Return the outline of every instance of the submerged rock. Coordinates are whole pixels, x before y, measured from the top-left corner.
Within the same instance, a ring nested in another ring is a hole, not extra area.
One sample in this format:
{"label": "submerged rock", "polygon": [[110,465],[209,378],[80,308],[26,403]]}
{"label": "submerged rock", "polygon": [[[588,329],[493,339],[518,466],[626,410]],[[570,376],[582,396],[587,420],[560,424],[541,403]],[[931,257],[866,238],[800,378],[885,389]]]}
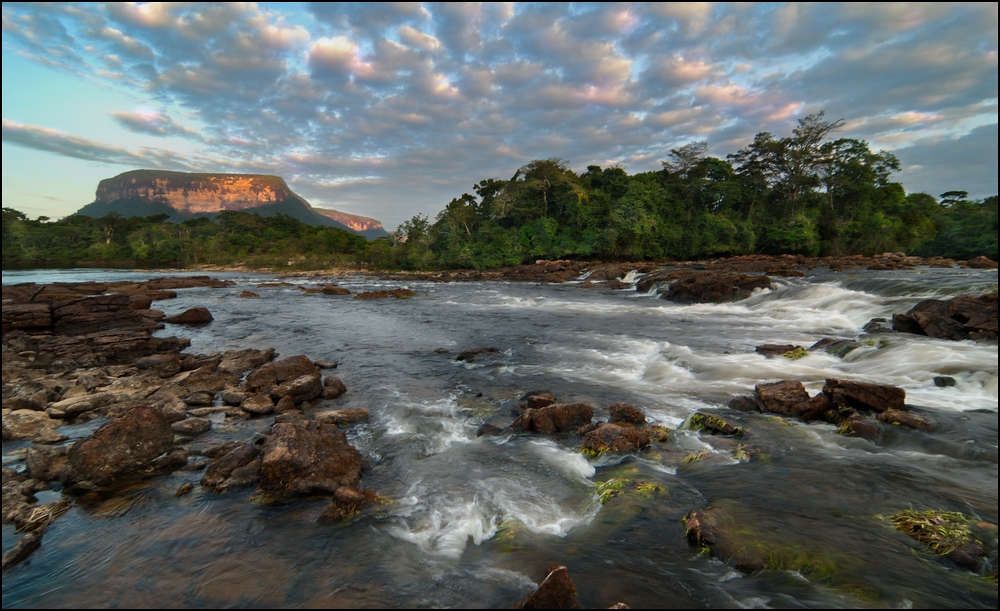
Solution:
{"label": "submerged rock", "polygon": [[569,575],[566,566],[553,565],[542,582],[535,591],[522,601],[514,605],[513,609],[576,609],[581,607],[577,599],[577,593],[575,585]]}
{"label": "submerged rock", "polygon": [[800,346],[795,345],[767,344],[763,344],[755,348],[755,353],[768,357],[782,356],[790,352],[804,349]]}
{"label": "submerged rock", "polygon": [[877,415],[877,420],[892,425],[897,425],[920,430],[929,431],[934,429],[933,425],[926,419],[907,411],[902,411],[891,409]]}
{"label": "submerged rock", "polygon": [[880,443],[882,439],[882,429],[873,421],[857,418],[853,418],[844,421],[838,427],[838,434],[848,436],[859,437],[876,444]]}
{"label": "submerged rock", "polygon": [[715,416],[698,412],[689,417],[686,426],[688,429],[696,431],[704,431],[713,434],[732,436],[742,436],[745,431],[741,427],[735,426],[723,419]]}
{"label": "submerged rock", "polygon": [[469,362],[481,357],[488,355],[493,355],[501,353],[500,349],[493,347],[482,347],[464,351],[457,356],[455,360]]}
{"label": "submerged rock", "polygon": [[173,447],[174,432],[166,418],[154,406],[135,407],[119,417],[104,424],[89,438],[78,441],[68,452],[69,461],[74,481],[88,481],[101,485],[144,466]]}
{"label": "submerged rock", "polygon": [[511,428],[520,431],[547,434],[574,431],[591,422],[594,411],[591,405],[580,402],[574,403],[558,403],[539,408],[528,408],[512,423]]}

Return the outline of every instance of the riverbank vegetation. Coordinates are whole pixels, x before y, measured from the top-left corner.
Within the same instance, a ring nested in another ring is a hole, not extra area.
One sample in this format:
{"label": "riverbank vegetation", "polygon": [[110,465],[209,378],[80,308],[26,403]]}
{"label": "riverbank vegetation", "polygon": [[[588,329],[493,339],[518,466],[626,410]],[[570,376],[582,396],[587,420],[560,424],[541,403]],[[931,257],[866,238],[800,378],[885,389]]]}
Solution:
{"label": "riverbank vegetation", "polygon": [[725,159],[706,156],[707,144],[698,141],[670,151],[660,170],[629,175],[624,168],[591,166],[578,175],[561,159],[535,160],[518,169],[508,181],[489,177],[475,184],[472,191],[452,200],[433,220],[420,214],[405,222],[389,237],[367,242],[345,231],[306,225],[287,216],[264,217],[242,212],[222,212],[214,220],[199,218],[172,225],[162,215],[142,218],[70,216],[59,221],[30,220],[15,210],[3,208],[3,268],[124,262],[136,265],[242,264],[252,267],[317,267],[353,263],[388,269],[490,268],[521,264],[539,259],[686,260],[757,253],[836,256],[896,252],[964,259],[981,255],[997,259],[997,197],[970,201],[966,192],[950,191],[937,198],[924,193],[908,193],[890,177],[901,167],[893,153],[872,151],[866,141],[832,137],[844,122],[827,120],[822,112],[803,118],[790,136],[780,138],[765,132]]}

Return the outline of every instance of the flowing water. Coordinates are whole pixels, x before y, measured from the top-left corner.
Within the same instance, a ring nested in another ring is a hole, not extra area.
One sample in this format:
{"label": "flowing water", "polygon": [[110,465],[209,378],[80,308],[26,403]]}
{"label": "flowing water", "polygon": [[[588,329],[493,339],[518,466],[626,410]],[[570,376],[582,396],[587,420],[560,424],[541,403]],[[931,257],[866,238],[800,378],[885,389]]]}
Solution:
{"label": "flowing water", "polygon": [[[718,305],[676,305],[651,295],[562,284],[401,282],[358,279],[337,281],[353,291],[406,286],[420,294],[408,300],[372,300],[302,294],[295,287],[254,289],[268,274],[216,274],[238,281],[232,289],[184,289],[176,300],[157,302],[169,314],[196,306],[208,306],[216,320],[204,328],[159,331],[191,337],[190,353],[273,346],[281,354],[337,361],[349,394],[326,406],[369,409],[372,421],[347,432],[366,460],[363,482],[385,498],[383,505],[346,523],[316,524],[326,500],[308,499],[274,507],[250,503],[248,490],[215,495],[199,489],[178,499],[172,493],[184,481],[198,482],[201,473],[183,472],[143,482],[96,507],[74,507],[47,529],[41,550],[3,577],[3,606],[508,607],[531,591],[553,562],[568,566],[584,606],[730,607],[997,606],[997,585],[930,554],[879,517],[909,508],[961,511],[982,522],[992,565],[996,566],[998,353],[996,342],[953,342],[900,334],[864,337],[861,327],[872,318],[905,311],[920,299],[997,290],[996,270],[921,270],[824,274],[784,280],[742,302]],[[749,431],[747,438],[762,454],[748,463],[734,459],[735,442],[688,431],[671,432],[670,440],[636,456],[586,459],[573,435],[475,437],[483,422],[505,426],[518,396],[545,388],[564,400],[592,402],[603,420],[611,403],[625,401],[641,407],[651,419],[675,429],[695,410],[710,408]],[[938,426],[934,433],[891,429],[881,445],[837,435],[835,426],[728,411],[724,403],[765,380],[798,379],[815,393],[829,376],[902,386],[909,402]],[[775,568],[746,575],[690,546],[680,518],[707,505],[723,508],[743,533],[775,550]],[[795,361],[755,355],[754,346],[764,343],[810,344],[824,337],[866,340],[843,359],[820,351]],[[4,272],[3,283],[147,278],[150,272]],[[652,493],[629,492],[602,505],[595,482],[613,479],[659,485]],[[218,422],[208,440],[241,439],[266,431],[266,421]],[[502,351],[472,364],[455,361],[459,351],[494,346]],[[932,379],[951,375],[957,385],[939,389]],[[4,526],[3,551],[10,549],[17,537]],[[97,422],[70,430],[71,436],[90,434]],[[261,299],[237,299],[244,288],[259,292]],[[701,452],[705,459],[686,463],[684,457]],[[20,445],[4,442],[5,457]]]}

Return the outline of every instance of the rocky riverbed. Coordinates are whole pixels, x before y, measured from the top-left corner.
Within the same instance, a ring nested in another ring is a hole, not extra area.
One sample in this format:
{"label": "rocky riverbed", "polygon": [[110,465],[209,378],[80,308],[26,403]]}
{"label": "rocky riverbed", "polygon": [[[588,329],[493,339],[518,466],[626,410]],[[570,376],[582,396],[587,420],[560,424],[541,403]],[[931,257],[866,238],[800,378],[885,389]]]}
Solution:
{"label": "rocky riverbed", "polygon": [[166,276],[123,272],[5,272],[3,294],[4,605],[479,606],[849,605],[996,606],[997,545],[997,276],[992,261],[928,261],[888,254],[877,259],[748,258],[665,267],[548,262],[492,273],[342,277],[227,274]]}

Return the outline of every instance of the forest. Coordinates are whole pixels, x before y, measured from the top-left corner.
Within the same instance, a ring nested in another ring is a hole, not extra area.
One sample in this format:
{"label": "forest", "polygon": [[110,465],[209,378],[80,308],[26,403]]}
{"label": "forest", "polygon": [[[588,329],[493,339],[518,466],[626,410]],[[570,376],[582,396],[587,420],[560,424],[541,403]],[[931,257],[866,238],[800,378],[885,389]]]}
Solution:
{"label": "forest", "polygon": [[432,220],[420,214],[402,224],[390,237],[369,241],[339,229],[309,226],[287,216],[265,217],[241,212],[221,212],[215,220],[200,218],[172,224],[162,215],[140,218],[71,216],[58,221],[32,220],[13,209],[3,208],[3,267],[69,266],[83,263],[145,265],[243,264],[248,266],[312,268],[351,263],[384,269],[494,268],[545,259],[628,260],[688,260],[757,253],[832,256],[894,252],[965,259],[981,255],[997,260],[997,196],[969,201],[967,191],[947,191],[938,198],[924,193],[908,193],[891,177],[901,166],[893,153],[872,151],[867,141],[833,137],[844,121],[829,121],[822,112],[804,117],[788,137],[759,132],[751,143],[724,159],[706,156],[707,143],[695,141],[670,151],[659,170],[629,175],[624,168],[591,166],[579,175],[562,159],[534,160],[518,169],[509,180],[486,178],[452,201]]}

